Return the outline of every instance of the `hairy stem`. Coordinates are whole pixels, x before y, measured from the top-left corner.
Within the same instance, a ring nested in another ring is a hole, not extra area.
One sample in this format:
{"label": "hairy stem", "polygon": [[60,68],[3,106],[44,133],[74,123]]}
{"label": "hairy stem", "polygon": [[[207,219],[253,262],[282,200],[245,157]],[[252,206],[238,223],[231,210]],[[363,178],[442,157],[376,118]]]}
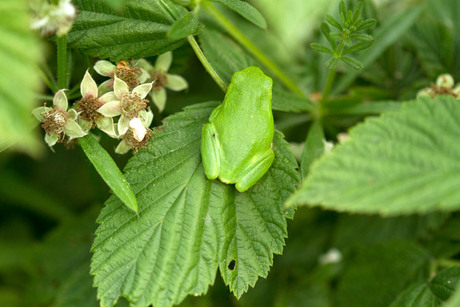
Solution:
{"label": "hairy stem", "polygon": [[264,65],[275,74],[282,83],[294,93],[301,97],[305,97],[305,96],[295,83],[269,58],[255,45],[240,31],[223,15],[216,9],[213,5],[206,1],[202,1],[201,4],[205,11],[209,13],[231,36],[242,45],[250,52]]}
{"label": "hairy stem", "polygon": [[66,62],[67,58],[67,48],[66,35],[64,35],[60,37],[58,35],[57,40],[57,72],[58,78],[57,77],[58,84],[58,88],[63,90],[66,86],[67,82],[67,66]]}
{"label": "hairy stem", "polygon": [[187,38],[189,43],[193,49],[202,64],[206,70],[217,84],[224,92],[225,94],[227,91],[227,86],[222,80],[217,73],[212,67],[211,65],[203,53],[200,47],[195,39],[191,34]]}

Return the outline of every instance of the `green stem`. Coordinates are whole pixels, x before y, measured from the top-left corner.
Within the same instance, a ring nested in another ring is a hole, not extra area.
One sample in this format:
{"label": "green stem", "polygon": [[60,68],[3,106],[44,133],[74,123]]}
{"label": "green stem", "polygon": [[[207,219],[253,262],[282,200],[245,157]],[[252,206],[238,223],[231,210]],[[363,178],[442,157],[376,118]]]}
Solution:
{"label": "green stem", "polygon": [[255,45],[241,32],[222,14],[216,9],[213,5],[206,1],[202,1],[201,4],[205,11],[209,13],[231,36],[242,45],[250,52],[264,65],[275,74],[284,85],[297,95],[301,97],[306,97],[303,93],[293,81],[270,59]]}
{"label": "green stem", "polygon": [[322,98],[321,100],[322,102],[327,101],[335,78],[336,70],[335,68],[334,68],[329,71],[325,86],[324,87]]}
{"label": "green stem", "polygon": [[437,265],[443,267],[460,267],[460,262],[459,260],[449,259],[444,259],[440,258],[442,259],[437,259],[436,262]]}
{"label": "green stem", "polygon": [[212,67],[211,65],[203,53],[200,47],[195,39],[191,34],[187,38],[191,46],[202,64],[206,70],[214,80],[217,84],[224,92],[225,94],[227,91],[227,86],[222,80],[217,73]]}
{"label": "green stem", "polygon": [[58,88],[63,90],[66,86],[67,82],[67,67],[66,63],[67,57],[67,47],[66,36],[64,35],[60,37],[58,35],[57,40],[57,62]]}

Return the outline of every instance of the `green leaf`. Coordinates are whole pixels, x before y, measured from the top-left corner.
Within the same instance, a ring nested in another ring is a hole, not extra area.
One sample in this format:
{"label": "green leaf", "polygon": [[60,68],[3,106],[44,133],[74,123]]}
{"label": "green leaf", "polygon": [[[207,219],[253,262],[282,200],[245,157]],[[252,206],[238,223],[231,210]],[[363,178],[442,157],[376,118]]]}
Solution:
{"label": "green leaf", "polygon": [[410,241],[398,241],[400,240],[362,246],[354,252],[351,259],[348,259],[344,265],[345,269],[338,283],[336,295],[337,307],[366,307],[370,306],[377,307],[384,307],[389,306],[404,289],[409,285],[418,281],[426,275],[429,267],[429,255],[422,249]]}
{"label": "green leaf", "polygon": [[377,118],[370,118],[350,131],[350,139],[343,144],[335,147],[331,153],[319,161],[312,169],[309,176],[301,188],[290,200],[291,204],[308,204],[312,206],[320,205],[325,208],[341,211],[368,213],[377,213],[388,215],[431,212],[436,210],[451,211],[460,209],[460,192],[457,188],[460,184],[459,167],[457,162],[460,157],[460,150],[457,139],[460,134],[460,124],[457,120],[460,116],[460,103],[449,96],[439,96],[435,99],[422,99],[405,103],[399,111],[387,113]]}
{"label": "green leaf", "polygon": [[[229,37],[217,31],[210,29],[206,29],[200,36],[200,44],[206,57],[220,77],[226,84],[230,83],[231,78],[234,73],[252,65],[257,66],[262,68],[266,74],[270,75],[270,72],[263,68],[263,65],[257,62],[252,56],[247,53]],[[314,107],[313,103],[308,99],[299,97],[285,90],[278,82],[274,82],[272,102],[272,109],[275,110],[289,112],[300,112],[312,110]]]}
{"label": "green leaf", "polygon": [[94,138],[91,134],[78,139],[84,152],[99,174],[102,178],[112,190],[115,195],[120,198],[127,207],[137,213],[138,211],[138,206],[136,198],[125,178],[111,157]]}
{"label": "green leaf", "polygon": [[329,48],[323,45],[316,43],[311,43],[310,46],[312,49],[318,52],[330,54],[332,55],[334,52]]}
{"label": "green leaf", "polygon": [[454,294],[446,303],[441,306],[443,307],[456,307],[460,305],[460,284],[458,284],[456,290]]}
{"label": "green leaf", "polygon": [[335,38],[334,40],[331,36],[331,32],[329,27],[326,22],[322,22],[320,28],[323,34],[326,38],[330,44],[333,49],[337,48],[336,47]]}
{"label": "green leaf", "polygon": [[250,287],[254,285],[259,276],[266,277],[273,258],[273,253],[281,253],[286,233],[286,217],[281,208],[283,202],[293,190],[299,180],[296,161],[279,132],[275,133],[274,143],[275,161],[265,176],[245,193],[237,192],[233,185],[226,185],[217,180],[210,181],[205,176],[200,153],[202,127],[218,103],[210,102],[192,106],[166,119],[164,129],[156,132],[147,149],[141,151],[129,161],[126,167],[126,176],[137,196],[139,203],[139,217],[134,216],[123,209],[122,203],[114,196],[108,200],[98,219],[99,225],[93,247],[94,253],[91,272],[95,275],[95,284],[98,288],[98,296],[104,306],[112,306],[121,295],[137,306],[169,306],[180,303],[188,294],[199,295],[206,293],[209,285],[213,284],[218,266],[224,280],[238,298]]}
{"label": "green leaf", "polygon": [[208,1],[222,4],[226,6],[240,15],[249,21],[261,28],[266,29],[267,25],[265,19],[258,10],[248,3],[240,0],[208,0]]}
{"label": "green leaf", "polygon": [[0,56],[2,63],[0,71],[0,152],[11,145],[15,145],[19,149],[30,154],[37,154],[41,147],[36,134],[32,129],[37,122],[32,117],[31,112],[36,102],[35,95],[40,85],[37,65],[42,57],[39,43],[29,27],[30,19],[28,12],[27,1],[23,0],[16,1],[2,1],[0,8],[2,15],[0,22]]}
{"label": "green leaf", "polygon": [[373,41],[365,41],[367,42],[363,42],[357,43],[345,49],[342,53],[342,55],[345,55],[351,53],[359,52],[367,49],[372,45]]}
{"label": "green leaf", "polygon": [[359,25],[357,31],[361,31],[369,29],[373,27],[377,22],[375,19],[368,19],[364,21]]}
{"label": "green leaf", "polygon": [[401,293],[398,297],[389,307],[435,307],[440,306],[441,302],[431,291],[428,282],[421,282],[413,285]]}
{"label": "green leaf", "polygon": [[184,43],[186,39],[178,39],[168,38],[167,34],[174,22],[186,14],[187,10],[183,7],[173,3],[169,0],[145,0],[133,1],[123,0],[123,4],[118,10],[103,2],[95,2],[91,0],[74,0],[79,10],[78,18],[67,37],[69,45],[80,49],[95,57],[106,58],[116,61],[124,59],[137,58],[161,54],[174,49]]}
{"label": "green leaf", "polygon": [[177,20],[174,23],[169,30],[167,34],[169,38],[174,39],[180,39],[185,38],[189,35],[193,35],[197,33],[199,24],[198,20],[193,12],[189,12]]}
{"label": "green leaf", "polygon": [[325,16],[326,21],[330,24],[336,28],[340,31],[342,31],[343,28],[342,27],[340,23],[334,18],[331,15],[327,14]]}
{"label": "green leaf", "polygon": [[321,156],[324,152],[324,141],[325,137],[322,125],[320,121],[316,119],[312,124],[309,129],[305,143],[304,149],[302,154],[300,168],[301,166],[301,179],[305,178],[309,170],[312,163]]}
{"label": "green leaf", "polygon": [[363,65],[357,60],[353,58],[345,56],[341,56],[340,59],[341,60],[345,62],[347,64],[352,68],[356,70],[361,70],[363,67]]}
{"label": "green leaf", "polygon": [[[366,53],[361,54],[358,60],[362,62],[364,67],[366,67],[379,57],[386,49],[397,41],[403,35],[408,31],[417,20],[423,10],[420,6],[413,6],[412,7],[397,13],[389,17],[380,27],[375,30],[373,34],[375,42],[368,50]],[[332,91],[334,94],[339,93],[348,88],[351,83],[355,80],[359,73],[358,71],[351,71],[342,77]]]}
{"label": "green leaf", "polygon": [[436,296],[442,300],[446,300],[450,298],[455,291],[457,285],[460,278],[460,267],[450,267],[439,272],[433,279],[430,283],[431,290]]}

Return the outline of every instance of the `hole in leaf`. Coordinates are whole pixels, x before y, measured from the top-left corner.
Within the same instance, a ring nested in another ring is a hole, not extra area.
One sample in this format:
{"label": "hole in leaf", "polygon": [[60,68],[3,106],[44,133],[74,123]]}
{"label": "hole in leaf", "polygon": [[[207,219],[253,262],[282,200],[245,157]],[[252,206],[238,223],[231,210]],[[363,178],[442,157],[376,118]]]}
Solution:
{"label": "hole in leaf", "polygon": [[232,271],[234,270],[236,265],[236,262],[233,258],[233,261],[232,259],[228,265],[228,269],[231,271]]}

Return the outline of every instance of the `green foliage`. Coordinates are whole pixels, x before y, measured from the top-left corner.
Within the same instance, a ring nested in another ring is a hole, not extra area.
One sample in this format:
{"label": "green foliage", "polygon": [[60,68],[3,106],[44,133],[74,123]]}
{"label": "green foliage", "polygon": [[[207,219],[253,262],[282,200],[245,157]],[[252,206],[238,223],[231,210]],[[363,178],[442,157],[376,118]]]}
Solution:
{"label": "green foliage", "polygon": [[16,1],[3,1],[0,5],[2,16],[0,23],[0,56],[2,63],[0,70],[1,79],[0,84],[0,152],[9,146],[14,144],[17,148],[30,154],[37,154],[40,148],[40,144],[37,140],[35,133],[32,133],[33,123],[30,111],[35,105],[35,96],[39,86],[39,76],[36,67],[41,59],[41,49],[39,43],[28,26],[30,17],[27,11],[27,1],[23,0]]}
{"label": "green foliage", "polygon": [[320,121],[314,121],[311,126],[308,133],[305,143],[304,149],[302,153],[301,162],[300,164],[301,168],[301,177],[305,178],[309,170],[312,163],[324,153],[324,141],[325,141],[323,128]]}
{"label": "green foliage", "polygon": [[92,135],[88,135],[79,139],[79,142],[86,155],[95,168],[113,192],[127,207],[137,213],[138,213],[138,204],[135,196],[125,178],[111,157],[100,145],[94,138]]}
{"label": "green foliage", "polygon": [[126,211],[120,201],[114,197],[110,198],[98,219],[99,225],[93,247],[94,254],[91,268],[102,304],[112,306],[123,295],[138,306],[168,306],[179,303],[189,294],[199,295],[207,292],[208,286],[213,283],[218,266],[225,282],[238,298],[250,287],[254,285],[259,276],[266,277],[272,262],[273,253],[281,254],[286,232],[286,218],[281,209],[283,201],[293,190],[298,181],[298,175],[295,170],[296,164],[280,133],[276,133],[274,141],[275,159],[274,164],[263,178],[246,193],[238,193],[233,186],[206,179],[200,157],[201,128],[208,118],[216,103],[197,104],[167,119],[164,130],[158,131],[147,149],[139,152],[126,166],[126,176],[137,196],[139,204],[139,217],[135,216]]}
{"label": "green foliage", "polygon": [[[335,19],[330,15],[326,15],[326,22],[321,23],[321,30],[331,46],[330,47],[317,43],[310,44],[311,48],[316,51],[332,55],[326,63],[328,69],[335,69],[339,60],[341,60],[355,70],[362,70],[362,64],[355,59],[344,55],[354,53],[366,50],[372,45],[373,39],[370,35],[359,33],[373,27],[376,23],[376,19],[365,19],[361,18],[361,12],[363,5],[363,1],[361,1],[357,8],[353,11],[347,9],[346,5],[343,0],[340,3],[339,10],[341,22]],[[331,32],[330,26],[335,28],[340,32]]]}
{"label": "green foliage", "polygon": [[186,14],[186,9],[168,0],[138,1],[131,1],[125,0],[120,8],[116,9],[105,3],[99,3],[89,0],[77,0],[73,2],[79,7],[79,17],[68,36],[69,45],[80,49],[95,57],[104,58],[109,58],[114,61],[132,58],[138,58],[161,54],[178,47],[186,41],[180,35],[172,36],[175,38],[167,38],[167,34],[174,22]]}
{"label": "green foliage", "polygon": [[267,25],[264,17],[260,13],[260,12],[248,3],[240,0],[208,0],[211,2],[221,3],[237,13],[249,21],[261,28],[266,29]]}
{"label": "green foliage", "polygon": [[[456,159],[460,153],[455,148],[456,140],[460,127],[455,119],[460,113],[460,105],[452,98],[439,96],[435,99],[422,99],[406,103],[401,110],[386,114],[378,118],[372,118],[352,129],[350,133],[351,138],[345,144],[337,146],[330,155],[326,156],[311,170],[311,174],[304,183],[302,187],[290,200],[290,204],[299,204],[320,205],[326,208],[350,212],[390,214],[413,213],[422,213],[437,210],[456,210],[460,201],[455,182],[459,180],[456,175]],[[447,178],[451,184],[445,185]]]}

